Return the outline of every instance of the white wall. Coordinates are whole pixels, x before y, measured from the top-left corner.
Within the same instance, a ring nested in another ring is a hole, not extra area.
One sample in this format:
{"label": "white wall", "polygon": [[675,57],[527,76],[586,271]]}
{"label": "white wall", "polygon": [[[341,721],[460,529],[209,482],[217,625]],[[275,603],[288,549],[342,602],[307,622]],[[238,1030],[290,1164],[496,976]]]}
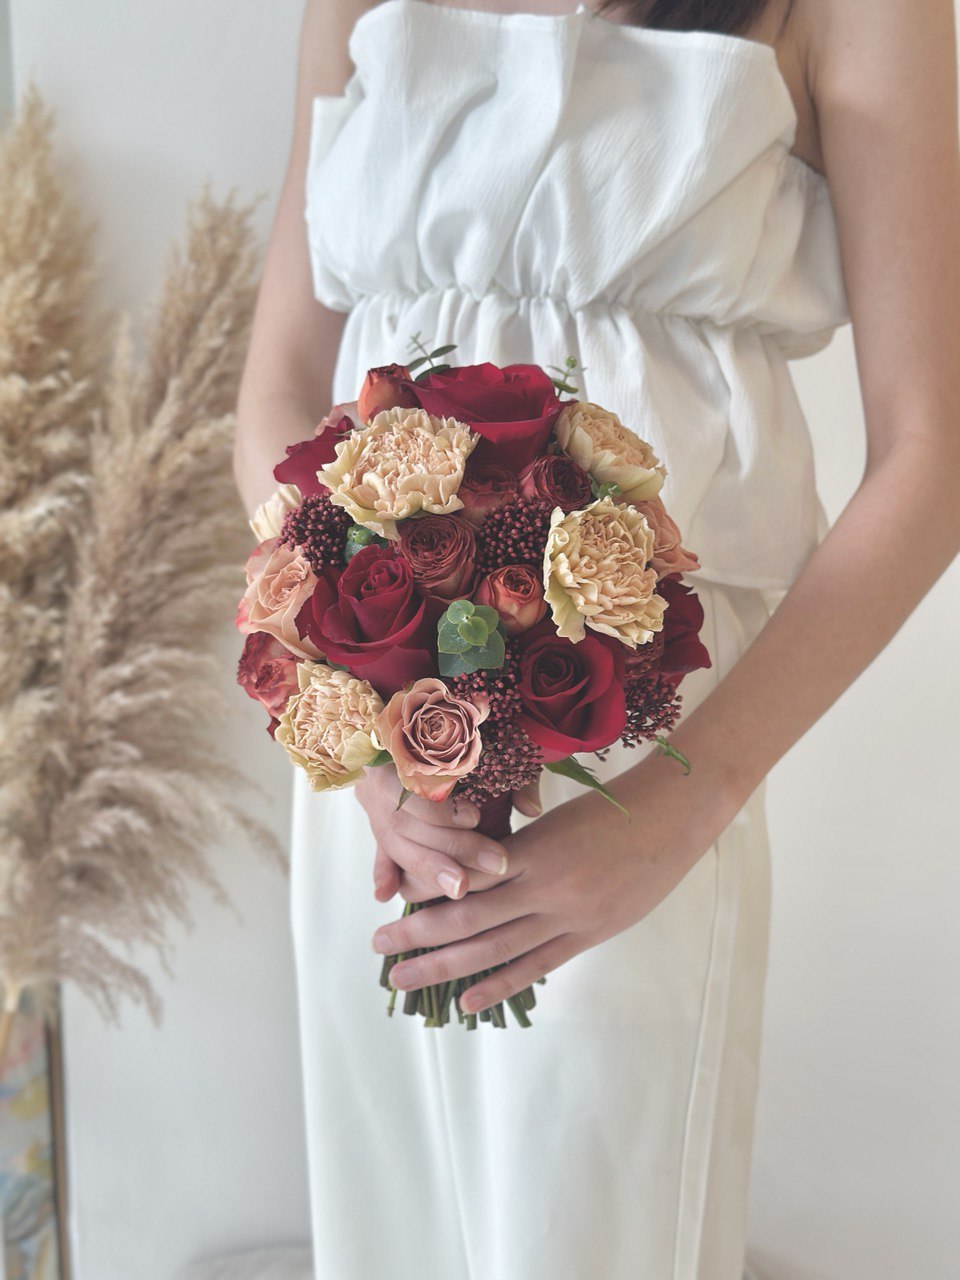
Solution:
{"label": "white wall", "polygon": [[[769,789],[774,858],[774,914],[752,1196],[753,1256],[769,1280],[946,1280],[955,1275],[960,1246],[954,1202],[960,1185],[960,1031],[960,959],[955,924],[960,876],[952,818],[960,697],[952,666],[960,617],[960,568],[953,566],[860,680],[773,772]],[[68,992],[66,1036],[74,1233],[80,1280],[175,1280],[184,1261],[216,1249],[307,1237],[308,1215],[286,883],[245,849],[217,849],[215,862],[244,914],[242,925],[197,893],[195,933],[177,934],[176,979],[157,978],[168,1005],[165,1026],[157,1033],[143,1014],[128,1012],[121,1032],[102,1028],[86,1002]],[[169,240],[181,232],[185,204],[208,175],[221,195],[234,184],[245,198],[266,190],[258,230],[267,235],[289,144],[300,0],[267,4],[243,1],[12,0],[16,85],[32,70],[59,115],[62,154],[88,208],[99,217],[108,300],[137,307],[155,282]],[[863,457],[863,425],[849,329],[825,353],[794,367],[816,440],[821,490],[833,517],[857,484]],[[237,752],[276,793],[275,818],[285,832],[287,775],[252,706],[238,706]],[[224,632],[225,684],[236,645]]]}

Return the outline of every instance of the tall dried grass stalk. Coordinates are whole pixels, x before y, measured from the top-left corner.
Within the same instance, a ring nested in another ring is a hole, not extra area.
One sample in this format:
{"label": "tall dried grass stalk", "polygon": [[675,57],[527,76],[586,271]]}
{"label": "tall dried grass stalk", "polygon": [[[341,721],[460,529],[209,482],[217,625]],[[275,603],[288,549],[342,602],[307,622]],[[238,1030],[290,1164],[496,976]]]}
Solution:
{"label": "tall dried grass stalk", "polygon": [[[8,1008],[18,990],[72,979],[116,1022],[122,995],[144,1002],[156,1023],[163,1005],[145,971],[119,951],[148,943],[171,973],[166,935],[172,916],[192,925],[187,903],[191,881],[201,880],[223,905],[234,906],[210,866],[207,848],[225,833],[251,841],[285,868],[287,859],[269,831],[242,807],[251,782],[213,745],[212,732],[222,725],[227,684],[210,645],[235,606],[250,535],[231,472],[234,411],[256,294],[256,253],[248,208],[213,201],[207,187],[189,210],[185,250],[172,246],[158,299],[144,325],[143,354],[138,354],[129,316],[120,317],[107,374],[84,392],[54,411],[38,391],[26,402],[26,417],[4,437],[18,481],[5,489],[4,524],[10,544],[28,548],[22,562],[32,568],[30,545],[40,487],[48,494],[59,569],[69,566],[56,620],[54,660],[39,674],[33,665],[34,628],[14,629],[17,648],[7,653],[7,669],[32,673],[25,687],[0,686],[4,720],[0,759],[0,967]],[[97,346],[81,304],[89,273],[85,251],[64,223],[59,254],[44,252],[45,238],[28,235],[24,210],[44,169],[47,201],[64,201],[47,161],[29,97],[6,153],[13,156],[11,208],[19,233],[0,223],[1,257],[21,264],[25,286],[19,304],[29,336],[16,328],[2,342],[13,380],[27,367],[46,373],[71,337],[77,367],[92,367]],[[36,412],[43,435],[57,436],[46,469],[32,470]],[[26,571],[8,585],[29,614],[37,575]],[[29,305],[30,296],[48,300],[47,312]],[[47,423],[66,421],[59,437]]]}

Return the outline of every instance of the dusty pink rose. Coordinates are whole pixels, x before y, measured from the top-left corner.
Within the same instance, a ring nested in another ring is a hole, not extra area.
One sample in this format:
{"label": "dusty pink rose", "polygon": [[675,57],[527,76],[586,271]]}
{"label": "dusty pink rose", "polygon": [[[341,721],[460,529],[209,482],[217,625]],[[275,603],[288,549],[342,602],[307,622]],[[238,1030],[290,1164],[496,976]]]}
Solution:
{"label": "dusty pink rose", "polygon": [[480,694],[473,702],[454,696],[442,680],[428,676],[394,694],[378,718],[380,737],[391,756],[402,785],[416,795],[436,801],[446,800],[457,781],[473,770],[478,763],[482,745],[478,726],[489,716],[489,702]]}
{"label": "dusty pink rose", "polygon": [[654,534],[654,549],[650,564],[659,579],[670,573],[691,572],[701,567],[695,554],[684,549],[680,543],[681,534],[679,528],[667,512],[660,497],[656,497],[635,503],[636,508],[644,515]]}
{"label": "dusty pink rose", "polygon": [[295,655],[316,659],[322,656],[309,639],[300,637],[296,625],[296,618],[305,601],[311,596],[317,580],[300,548],[280,544],[278,539],[271,539],[255,551],[248,562],[248,587],[239,605],[235,621],[241,633],[265,632],[279,640]]}
{"label": "dusty pink rose", "polygon": [[505,633],[510,636],[518,635],[535,625],[545,616],[547,608],[541,575],[528,566],[512,565],[494,571],[484,576],[478,584],[473,597],[475,604],[493,607],[499,615]]}
{"label": "dusty pink rose", "polygon": [[585,507],[592,499],[591,478],[576,461],[564,454],[547,454],[534,459],[520,474],[520,495],[525,498],[547,500],[554,506],[559,506],[565,513]]}
{"label": "dusty pink rose", "polygon": [[264,632],[252,632],[247,635],[238,664],[237,679],[249,696],[260,702],[272,717],[279,717],[289,696],[298,691],[297,658],[287,647],[274,637]]}

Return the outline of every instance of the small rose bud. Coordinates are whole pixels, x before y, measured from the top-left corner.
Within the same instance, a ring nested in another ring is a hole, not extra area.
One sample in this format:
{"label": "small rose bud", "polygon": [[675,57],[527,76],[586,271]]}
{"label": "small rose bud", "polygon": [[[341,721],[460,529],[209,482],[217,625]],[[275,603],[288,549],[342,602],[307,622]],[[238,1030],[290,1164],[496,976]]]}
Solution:
{"label": "small rose bud", "polygon": [[378,412],[395,407],[416,407],[418,403],[415,393],[403,383],[411,380],[410,372],[405,366],[395,363],[371,368],[367,372],[357,400],[357,411],[362,424],[369,424]]}

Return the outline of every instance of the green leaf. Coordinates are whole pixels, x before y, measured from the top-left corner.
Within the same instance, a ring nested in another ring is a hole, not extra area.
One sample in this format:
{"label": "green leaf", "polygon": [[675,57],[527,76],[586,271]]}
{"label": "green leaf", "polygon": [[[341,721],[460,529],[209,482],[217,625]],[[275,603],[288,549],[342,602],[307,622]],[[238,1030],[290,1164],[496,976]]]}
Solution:
{"label": "green leaf", "polygon": [[605,785],[599,780],[591,769],[580,762],[573,755],[555,762],[547,763],[543,766],[550,771],[561,776],[566,777],[598,791],[621,811],[630,820],[629,812],[615,798]]}
{"label": "green leaf", "polygon": [[500,623],[500,617],[496,610],[490,606],[474,605],[474,615],[483,619],[486,624],[487,632],[490,633],[497,629]]}
{"label": "green leaf", "polygon": [[427,360],[427,356],[420,356],[414,360],[407,362],[406,367],[409,373],[411,372],[416,368],[422,364]]}
{"label": "green leaf", "polygon": [[438,652],[453,654],[461,654],[466,652],[472,647],[469,641],[461,636],[457,627],[442,620],[438,625]]}
{"label": "green leaf", "polygon": [[656,749],[656,754],[663,754],[676,759],[685,766],[685,775],[690,774],[692,766],[690,762],[686,756],[676,748],[672,746],[666,738],[661,735],[657,735],[654,740],[658,745]]}
{"label": "green leaf", "polygon": [[379,750],[376,754],[368,763],[368,767],[375,767],[387,764],[392,761],[392,757],[389,751],[385,750]]}
{"label": "green leaf", "polygon": [[399,810],[412,793],[409,789],[403,787],[399,796],[395,811]]}
{"label": "green leaf", "polygon": [[484,647],[487,643],[490,631],[482,617],[472,616],[465,619],[458,624],[459,635],[472,647]]}
{"label": "green leaf", "polygon": [[465,655],[449,653],[438,649],[438,667],[441,677],[448,678],[472,673],[479,668],[468,660]]}
{"label": "green leaf", "polygon": [[471,601],[463,598],[452,601],[445,611],[444,618],[454,623],[458,623],[473,615],[475,607]]}
{"label": "green leaf", "polygon": [[601,499],[607,497],[615,497],[620,496],[623,492],[621,486],[614,482],[598,482],[595,478],[591,477],[591,487],[593,495],[595,499]]}
{"label": "green leaf", "polygon": [[467,655],[475,664],[475,669],[485,668],[483,669],[499,668],[503,666],[505,659],[505,645],[503,635],[498,631],[494,631],[489,635],[486,645],[479,649],[473,650]]}
{"label": "green leaf", "polygon": [[445,355],[456,348],[457,344],[455,342],[436,348],[430,353],[432,357]]}

